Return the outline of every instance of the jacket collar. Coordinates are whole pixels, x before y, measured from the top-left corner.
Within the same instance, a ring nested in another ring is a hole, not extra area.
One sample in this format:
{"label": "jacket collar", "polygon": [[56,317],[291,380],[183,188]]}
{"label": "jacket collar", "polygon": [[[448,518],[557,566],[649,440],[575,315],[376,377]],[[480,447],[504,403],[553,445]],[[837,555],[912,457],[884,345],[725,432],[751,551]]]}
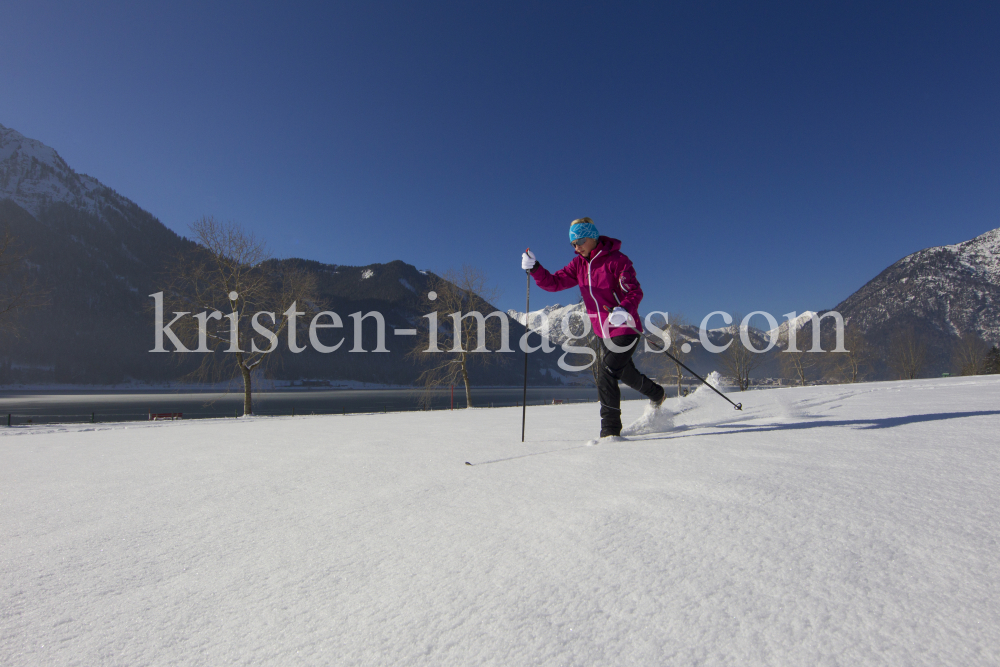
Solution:
{"label": "jacket collar", "polygon": [[620,248],[621,244],[620,240],[604,236],[599,236],[597,245],[587,258],[584,258],[585,261],[590,262],[596,258],[606,256],[612,252],[616,251]]}

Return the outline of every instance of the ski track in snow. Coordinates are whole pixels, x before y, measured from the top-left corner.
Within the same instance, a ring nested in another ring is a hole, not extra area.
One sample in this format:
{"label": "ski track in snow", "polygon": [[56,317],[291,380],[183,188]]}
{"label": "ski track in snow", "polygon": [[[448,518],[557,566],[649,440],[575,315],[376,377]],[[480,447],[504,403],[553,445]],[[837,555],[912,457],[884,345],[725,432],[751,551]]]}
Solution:
{"label": "ski track in snow", "polygon": [[[995,665],[1000,663],[1000,447],[1000,376],[766,390],[739,394],[741,413],[707,390],[664,403],[670,431],[634,433],[624,440],[586,448],[600,422],[594,404],[529,407],[525,444],[520,443],[520,408],[396,414],[23,427],[0,430],[0,651],[3,665],[253,664],[258,665]],[[642,423],[646,401],[624,403],[625,424]]]}

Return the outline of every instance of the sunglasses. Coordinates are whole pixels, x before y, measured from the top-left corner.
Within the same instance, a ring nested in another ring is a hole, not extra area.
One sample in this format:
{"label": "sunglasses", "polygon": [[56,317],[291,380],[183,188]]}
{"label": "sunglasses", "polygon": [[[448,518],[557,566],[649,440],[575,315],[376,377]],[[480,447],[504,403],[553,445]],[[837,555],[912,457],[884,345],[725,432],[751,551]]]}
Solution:
{"label": "sunglasses", "polygon": [[587,242],[588,238],[582,238],[572,241],[571,242],[571,246],[575,248],[583,245]]}

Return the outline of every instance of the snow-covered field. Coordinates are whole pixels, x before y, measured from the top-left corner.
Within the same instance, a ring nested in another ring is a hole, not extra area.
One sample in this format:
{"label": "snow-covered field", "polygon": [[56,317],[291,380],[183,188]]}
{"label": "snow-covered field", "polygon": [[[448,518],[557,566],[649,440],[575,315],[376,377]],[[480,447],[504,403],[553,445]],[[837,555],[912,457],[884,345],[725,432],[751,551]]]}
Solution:
{"label": "snow-covered field", "polygon": [[[520,409],[8,429],[0,442],[0,663],[6,665],[408,665],[1000,665],[1000,376],[769,390],[742,394],[743,414],[705,390],[673,403],[675,430],[592,447],[582,446],[598,429],[594,404],[528,408],[528,443],[520,444]],[[626,422],[641,417],[642,402],[626,403]]]}

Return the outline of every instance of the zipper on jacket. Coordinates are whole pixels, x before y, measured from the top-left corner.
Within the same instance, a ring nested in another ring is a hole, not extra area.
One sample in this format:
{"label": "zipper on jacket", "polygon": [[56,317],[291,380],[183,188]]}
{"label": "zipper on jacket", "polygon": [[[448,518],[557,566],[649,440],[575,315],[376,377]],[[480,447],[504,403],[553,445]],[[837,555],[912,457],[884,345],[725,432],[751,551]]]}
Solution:
{"label": "zipper on jacket", "polygon": [[[603,339],[605,331],[604,325],[601,319],[600,309],[600,305],[593,293],[592,288],[591,264],[593,259],[596,259],[597,255],[592,258],[588,258],[588,288],[595,305],[595,310],[598,318],[598,322]],[[597,253],[599,255],[601,251]],[[608,334],[610,333],[608,329]]]}

